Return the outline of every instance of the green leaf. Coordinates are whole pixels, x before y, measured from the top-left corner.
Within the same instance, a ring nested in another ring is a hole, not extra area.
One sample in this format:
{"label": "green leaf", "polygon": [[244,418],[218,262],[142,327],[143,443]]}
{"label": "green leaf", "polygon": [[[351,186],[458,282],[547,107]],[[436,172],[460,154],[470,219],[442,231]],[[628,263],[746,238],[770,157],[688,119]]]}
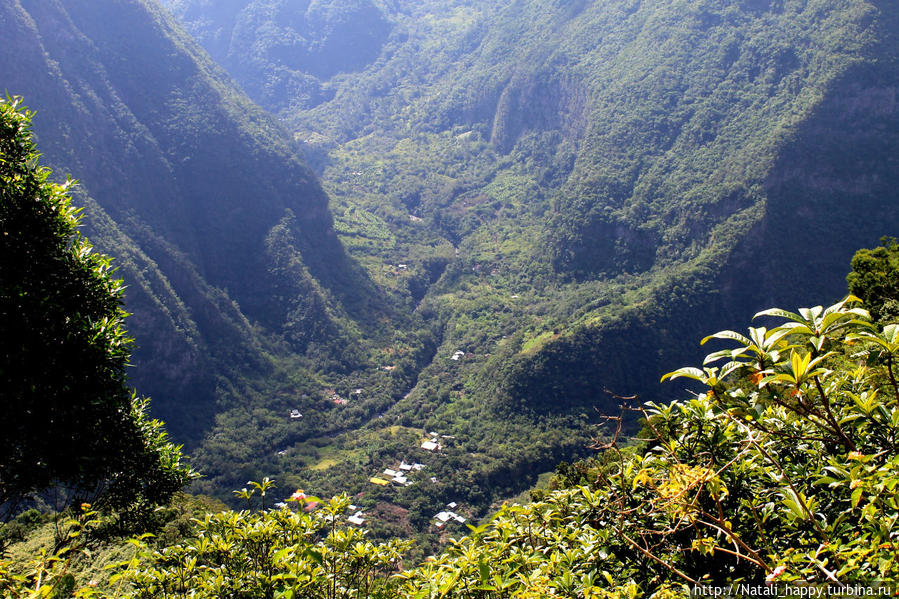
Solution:
{"label": "green leaf", "polygon": [[748,338],[741,334],[731,330],[724,330],[708,336],[701,340],[700,345],[705,345],[705,343],[712,339],[728,339],[737,341],[746,346],[753,345],[752,341]]}
{"label": "green leaf", "polygon": [[797,519],[803,520],[807,519],[807,515],[800,502],[802,501],[792,489],[786,489],[783,491],[784,497],[782,503],[787,507],[788,507],[793,516]]}
{"label": "green leaf", "polygon": [[684,367],[668,373],[661,378],[660,382],[663,382],[668,379],[687,378],[693,379],[705,383],[708,377],[704,371],[694,367]]}
{"label": "green leaf", "polygon": [[490,577],[490,568],[482,556],[478,561],[478,566],[480,578],[482,584],[486,584]]}
{"label": "green leaf", "polygon": [[771,316],[784,318],[799,323],[804,323],[805,319],[798,314],[777,308],[769,308],[771,309],[764,310],[757,313],[753,316],[753,320],[763,316]]}

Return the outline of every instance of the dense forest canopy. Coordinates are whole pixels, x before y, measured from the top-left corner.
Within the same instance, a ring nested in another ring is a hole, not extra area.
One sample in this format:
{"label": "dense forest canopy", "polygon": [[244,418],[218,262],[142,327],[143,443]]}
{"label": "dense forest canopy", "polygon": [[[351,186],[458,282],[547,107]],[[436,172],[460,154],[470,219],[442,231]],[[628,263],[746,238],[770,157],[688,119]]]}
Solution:
{"label": "dense forest canopy", "polygon": [[[688,340],[700,334],[695,315],[704,314],[709,326],[731,326],[745,314],[773,304],[801,304],[810,297],[836,299],[842,292],[844,267],[854,250],[895,229],[896,67],[896,9],[890,2],[574,2],[379,2],[368,0],[301,2],[246,0],[214,8],[200,0],[171,0],[170,10],[256,101],[277,114],[323,179],[340,240],[377,285],[390,292],[429,324],[438,347],[417,366],[412,388],[372,426],[390,423],[488,442],[467,442],[468,468],[482,471],[477,486],[494,488],[511,474],[543,468],[545,463],[512,464],[522,430],[558,431],[525,455],[550,455],[549,464],[574,449],[556,441],[577,436],[596,408],[614,410],[613,393],[661,399],[656,377],[696,351]],[[346,60],[347,47],[322,55],[315,70],[303,67],[311,52],[350,35],[366,45],[356,62]],[[346,464],[340,477],[359,470]]]}

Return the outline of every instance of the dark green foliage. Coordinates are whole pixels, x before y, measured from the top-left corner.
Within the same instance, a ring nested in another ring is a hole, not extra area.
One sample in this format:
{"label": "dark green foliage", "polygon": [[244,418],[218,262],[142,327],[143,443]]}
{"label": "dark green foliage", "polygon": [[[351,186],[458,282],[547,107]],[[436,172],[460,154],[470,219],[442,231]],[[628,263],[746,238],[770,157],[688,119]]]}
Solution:
{"label": "dark green foliage", "polygon": [[[274,452],[272,443],[303,441],[310,425],[321,435],[345,425],[343,419],[329,418],[333,404],[305,401],[353,372],[366,371],[348,384],[372,390],[365,400],[372,402],[350,418],[356,424],[400,395],[410,373],[386,382],[387,392],[380,394],[380,381],[375,348],[387,345],[395,328],[406,329],[406,315],[396,315],[394,303],[347,256],[332,227],[326,196],[298,157],[298,149],[274,119],[252,104],[155,3],[142,1],[42,3],[18,0],[0,5],[0,28],[8,42],[0,46],[0,71],[4,84],[27,97],[43,114],[35,125],[47,160],[59,172],[77,172],[81,183],[73,201],[87,208],[86,229],[99,248],[118,257],[136,346],[132,382],[155,397],[153,412],[167,421],[174,436],[195,448],[207,434],[215,439],[218,413],[227,439],[238,439],[245,460],[222,463],[218,457],[200,465],[210,478],[242,469],[245,463]],[[291,430],[284,421],[292,408],[302,408],[309,419]],[[247,436],[236,424],[254,422]]]}
{"label": "dark green foliage", "polygon": [[261,105],[274,112],[314,106],[333,97],[333,92],[325,85],[328,79],[341,73],[359,70],[375,60],[378,56],[391,28],[385,16],[372,0],[242,0],[216,4],[214,11],[206,12],[207,5],[187,0],[166,0],[174,14],[186,22],[188,31],[207,47],[212,57],[240,79],[250,96]]}
{"label": "dark green foliage", "polygon": [[899,321],[899,244],[894,237],[884,237],[881,241],[881,246],[871,249],[860,249],[853,258],[851,263],[852,269],[847,278],[850,292],[864,300],[874,319],[885,323]]}
{"label": "dark green foliage", "polygon": [[[392,597],[412,599],[543,599],[547,597],[622,599],[643,596],[659,599],[694,596],[699,585],[749,585],[747,593],[820,589],[888,589],[897,583],[896,527],[899,515],[899,392],[892,365],[899,353],[899,323],[877,330],[854,296],[826,308],[770,309],[760,313],[773,327],[750,327],[745,334],[727,329],[708,336],[728,346],[706,356],[702,368],[684,367],[662,378],[690,378],[703,390],[690,399],[635,406],[645,421],[641,443],[621,448],[616,433],[591,461],[559,466],[555,485],[528,505],[504,504],[489,519],[469,527],[467,536],[452,538],[443,550],[410,568],[406,542],[372,543],[341,520],[350,500],[344,496],[324,501],[298,490],[280,509],[264,510],[273,493],[273,481],[252,482],[236,493],[253,512],[220,512],[196,519],[190,538],[159,548],[139,541],[133,558],[122,561],[112,582],[123,586],[83,589],[84,596],[96,598],[235,597]],[[9,566],[0,562],[0,587],[19,592],[27,585],[53,587],[67,579],[64,567],[37,567],[43,578],[11,575]],[[416,500],[412,510],[427,513],[432,506]]]}
{"label": "dark green foliage", "polygon": [[[420,313],[437,312],[445,323],[444,354],[465,346],[493,356],[461,369],[439,358],[420,376],[417,397],[449,397],[450,386],[461,387],[486,403],[545,414],[606,407],[603,390],[653,397],[655,375],[673,366],[689,348],[698,312],[723,327],[741,312],[777,302],[794,303],[841,293],[843,265],[857,246],[895,226],[895,171],[889,159],[899,147],[889,91],[897,80],[891,9],[860,1],[822,8],[801,3],[702,2],[688,9],[677,3],[420,2],[412,6],[381,6],[394,28],[380,59],[358,72],[330,80],[336,96],[316,107],[281,112],[319,164],[334,201],[338,234],[375,280],[418,302]],[[178,1],[178,13],[203,41],[214,31],[200,2]],[[439,279],[426,274],[428,264],[444,260],[439,243],[455,246]],[[385,264],[409,263],[410,273],[384,277]],[[459,409],[440,410],[445,423],[457,421]],[[637,358],[645,366],[638,373],[623,367]],[[398,419],[419,408],[408,401]],[[233,22],[248,14],[232,6]],[[833,220],[842,222],[840,235],[833,234]]]}
{"label": "dark green foliage", "polygon": [[438,591],[448,597],[557,596],[572,597],[689,596],[697,584],[836,583],[895,583],[894,513],[897,508],[896,424],[899,420],[899,394],[891,371],[899,327],[891,323],[879,334],[852,297],[831,307],[802,308],[796,313],[773,309],[757,315],[780,320],[777,328],[750,328],[747,335],[725,330],[710,337],[737,345],[708,355],[702,368],[684,368],[665,376],[701,380],[705,392],[691,399],[663,405],[649,403],[637,408],[644,418],[643,444],[622,449],[613,440],[595,460],[559,467],[555,490],[541,493],[538,502],[524,506],[505,506],[492,520],[418,569],[404,574],[404,592],[416,598]]}
{"label": "dark green foliage", "polygon": [[80,218],[66,191],[72,182],[60,185],[49,182],[50,171],[40,166],[30,128],[30,113],[20,111],[16,100],[0,103],[0,305],[0,384],[4,421],[0,445],[0,515],[7,516],[25,496],[57,486],[73,490],[69,500],[99,497],[117,509],[162,502],[187,483],[189,471],[179,464],[180,450],[169,443],[158,422],[147,419],[145,401],[137,398],[126,386],[125,371],[132,344],[123,327],[122,281],[112,278],[110,258],[93,252],[91,246],[77,231]]}

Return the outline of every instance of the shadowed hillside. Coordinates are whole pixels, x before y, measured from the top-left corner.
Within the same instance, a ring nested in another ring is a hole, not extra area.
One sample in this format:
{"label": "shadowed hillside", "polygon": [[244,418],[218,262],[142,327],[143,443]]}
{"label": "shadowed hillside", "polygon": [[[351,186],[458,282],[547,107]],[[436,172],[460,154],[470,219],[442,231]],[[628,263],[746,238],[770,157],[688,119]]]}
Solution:
{"label": "shadowed hillside", "polygon": [[345,253],[334,232],[325,193],[299,157],[295,145],[273,119],[251,103],[158,6],[147,2],[16,2],[0,7],[5,42],[0,50],[0,79],[7,93],[23,95],[28,105],[36,110],[35,130],[50,165],[80,180],[78,196],[87,211],[88,237],[115,257],[128,286],[129,327],[137,339],[135,385],[156,398],[154,406],[178,439],[196,444],[216,413],[245,399],[246,387],[262,389],[268,377],[285,379],[278,371],[277,360],[305,354],[317,343],[319,352],[364,363],[364,351],[348,357],[343,347],[364,332],[372,336],[391,313],[383,297]]}

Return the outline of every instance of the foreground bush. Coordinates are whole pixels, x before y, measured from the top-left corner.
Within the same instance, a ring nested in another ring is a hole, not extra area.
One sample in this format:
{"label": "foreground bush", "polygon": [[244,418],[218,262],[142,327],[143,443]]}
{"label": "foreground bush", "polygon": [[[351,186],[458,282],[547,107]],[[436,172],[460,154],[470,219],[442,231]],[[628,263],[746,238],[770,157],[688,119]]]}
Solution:
{"label": "foreground bush", "polygon": [[696,379],[705,389],[693,399],[635,408],[645,416],[645,445],[638,451],[622,451],[612,443],[592,471],[593,484],[553,492],[541,503],[503,508],[491,524],[454,545],[433,561],[405,575],[405,597],[582,597],[684,594],[695,584],[798,582],[863,583],[896,581],[899,520],[899,392],[894,369],[899,349],[899,325],[889,325],[878,331],[852,296],[829,308],[816,307],[793,313],[775,309],[756,315],[780,320],[774,328],[750,328],[746,335],[727,330],[708,337],[736,345],[708,355],[703,368],[683,368],[664,377]]}
{"label": "foreground bush", "polygon": [[[756,315],[775,320],[773,328],[750,328],[746,334],[724,330],[705,339],[733,346],[708,354],[703,368],[682,368],[664,377],[693,379],[703,388],[690,400],[632,407],[646,418],[642,444],[620,449],[615,438],[585,470],[590,483],[549,492],[544,500],[524,506],[504,506],[491,520],[413,570],[398,571],[405,543],[371,544],[361,531],[340,524],[340,514],[349,500],[337,498],[310,514],[303,509],[211,514],[196,524],[195,539],[154,552],[143,546],[117,576],[122,597],[321,597],[496,598],[685,596],[694,584],[828,582],[834,584],[897,582],[899,539],[899,391],[895,364],[899,356],[899,324],[877,328],[852,296],[832,307],[803,309],[796,313],[773,309]],[[85,595],[115,596],[87,589]]]}
{"label": "foreground bush", "polygon": [[0,436],[0,523],[11,518],[32,495],[53,492],[59,499],[56,508],[88,502],[117,510],[126,526],[138,526],[156,504],[164,503],[191,480],[193,472],[182,463],[181,448],[171,443],[160,422],[148,416],[148,401],[128,388],[126,370],[133,344],[124,327],[123,282],[115,278],[110,258],[98,253],[78,231],[82,216],[69,197],[72,180],[60,185],[52,182],[49,169],[42,167],[31,129],[32,113],[22,108],[17,98],[0,99],[0,342],[0,386],[3,426]]}

